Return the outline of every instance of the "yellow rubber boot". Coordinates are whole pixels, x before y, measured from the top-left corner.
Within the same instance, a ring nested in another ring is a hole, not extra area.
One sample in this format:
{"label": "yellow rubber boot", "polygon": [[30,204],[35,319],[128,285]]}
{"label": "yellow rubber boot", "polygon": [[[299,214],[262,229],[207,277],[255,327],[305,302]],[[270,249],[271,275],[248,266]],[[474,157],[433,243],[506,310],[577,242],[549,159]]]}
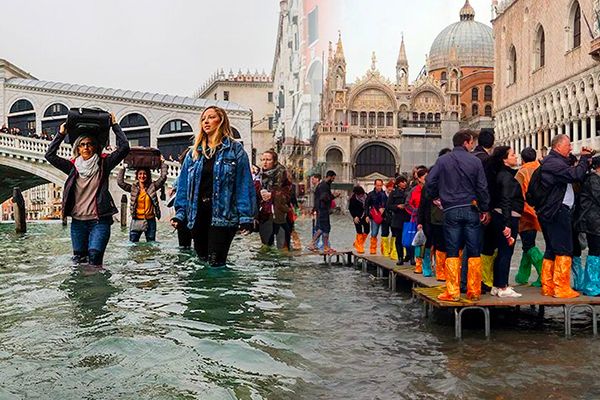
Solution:
{"label": "yellow rubber boot", "polygon": [[390,245],[391,249],[390,254],[390,259],[396,261],[398,260],[398,255],[396,245],[396,238],[392,236],[391,239]]}
{"label": "yellow rubber boot", "polygon": [[441,251],[436,250],[435,255],[435,267],[436,279],[439,281],[445,281],[446,279],[445,266],[446,268],[446,253]]}
{"label": "yellow rubber boot", "polygon": [[381,254],[385,257],[389,257],[390,253],[390,246],[389,237],[382,237],[381,240]]}
{"label": "yellow rubber boot", "polygon": [[544,258],[542,262],[541,285],[542,283],[541,290],[542,295],[547,296],[554,296],[554,283],[553,279],[554,271],[554,267],[555,261]]}
{"label": "yellow rubber boot", "polygon": [[493,287],[493,275],[494,255],[490,256],[481,254],[480,258],[481,260],[481,266],[482,282],[490,288]]}
{"label": "yellow rubber boot", "polygon": [[481,294],[482,270],[482,262],[481,257],[468,258],[467,290],[467,299],[474,301],[480,300]]}
{"label": "yellow rubber boot", "polygon": [[371,255],[375,255],[377,252],[377,237],[375,237],[371,236],[370,243],[370,253]]}
{"label": "yellow rubber boot", "polygon": [[461,259],[458,257],[450,257],[446,259],[446,266],[445,270],[446,276],[446,287],[445,292],[438,296],[438,299],[444,301],[458,301],[460,298],[460,281]]}
{"label": "yellow rubber boot", "polygon": [[571,281],[571,272],[572,258],[569,256],[556,256],[554,266],[553,282],[554,284],[554,297],[559,298],[574,298],[580,295],[577,291],[573,290],[570,285]]}

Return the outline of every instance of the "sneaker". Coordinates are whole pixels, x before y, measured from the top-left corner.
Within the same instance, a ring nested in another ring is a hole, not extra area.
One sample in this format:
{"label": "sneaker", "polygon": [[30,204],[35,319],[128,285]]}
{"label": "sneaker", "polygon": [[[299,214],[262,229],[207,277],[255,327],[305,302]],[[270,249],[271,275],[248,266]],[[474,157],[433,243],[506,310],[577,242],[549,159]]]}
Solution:
{"label": "sneaker", "polygon": [[498,296],[499,289],[496,287],[492,287],[490,291],[490,295],[494,296]]}
{"label": "sneaker", "polygon": [[515,292],[511,287],[507,287],[507,288],[498,290],[498,297],[503,298],[517,298],[522,296],[522,294]]}
{"label": "sneaker", "polygon": [[400,260],[399,259],[396,263],[397,266],[402,266],[404,265],[404,261]]}

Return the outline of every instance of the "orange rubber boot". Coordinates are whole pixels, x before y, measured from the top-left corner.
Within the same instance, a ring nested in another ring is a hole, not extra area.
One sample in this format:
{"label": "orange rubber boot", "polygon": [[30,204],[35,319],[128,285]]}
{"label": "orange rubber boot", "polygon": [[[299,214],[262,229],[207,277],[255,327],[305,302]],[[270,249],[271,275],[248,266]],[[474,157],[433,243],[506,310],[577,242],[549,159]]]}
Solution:
{"label": "orange rubber boot", "polygon": [[370,253],[371,255],[375,255],[377,252],[377,237],[375,237],[371,236],[370,243]]}
{"label": "orange rubber boot", "polygon": [[542,263],[541,284],[541,291],[542,295],[547,296],[554,296],[554,281],[553,283],[554,267],[555,261],[544,258]]}
{"label": "orange rubber boot", "polygon": [[450,257],[446,259],[446,266],[445,270],[446,274],[446,287],[445,292],[438,296],[438,299],[444,301],[458,301],[460,298],[460,281],[461,259],[458,257]]}
{"label": "orange rubber boot", "polygon": [[579,296],[579,293],[571,288],[571,272],[572,258],[569,256],[556,256],[554,266],[553,282],[554,284],[554,297],[559,298],[574,298]]}
{"label": "orange rubber boot", "polygon": [[417,257],[415,258],[416,264],[415,268],[414,273],[418,274],[422,274],[422,269],[423,259],[419,257]]}
{"label": "orange rubber boot", "polygon": [[446,261],[446,253],[441,251],[436,250],[435,255],[435,267],[436,279],[439,281],[445,281],[446,279],[445,267]]}
{"label": "orange rubber boot", "polygon": [[355,247],[357,251],[359,254],[363,254],[364,252],[364,246],[366,239],[366,235],[364,234],[357,234],[356,242],[356,246]]}
{"label": "orange rubber boot", "polygon": [[359,234],[357,233],[355,237],[355,242],[354,240],[353,246],[357,252],[359,252],[360,242],[361,234]]}
{"label": "orange rubber boot", "polygon": [[480,300],[481,294],[482,272],[481,258],[479,257],[468,258],[467,292],[467,297],[469,300],[476,301]]}

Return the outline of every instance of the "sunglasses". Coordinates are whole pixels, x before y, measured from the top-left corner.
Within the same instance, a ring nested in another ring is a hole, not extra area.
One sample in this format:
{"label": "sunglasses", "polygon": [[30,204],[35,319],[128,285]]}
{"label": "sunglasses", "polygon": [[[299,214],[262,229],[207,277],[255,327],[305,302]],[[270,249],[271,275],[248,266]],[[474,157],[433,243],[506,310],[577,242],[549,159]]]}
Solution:
{"label": "sunglasses", "polygon": [[83,147],[93,148],[94,146],[95,145],[91,142],[83,142],[78,145],[78,147],[84,148]]}

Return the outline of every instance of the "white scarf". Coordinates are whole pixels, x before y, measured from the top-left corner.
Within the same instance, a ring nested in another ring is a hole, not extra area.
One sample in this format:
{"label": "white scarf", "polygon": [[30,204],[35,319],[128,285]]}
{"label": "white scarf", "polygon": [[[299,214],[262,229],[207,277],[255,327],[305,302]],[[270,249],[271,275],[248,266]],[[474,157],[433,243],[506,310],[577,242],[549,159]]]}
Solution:
{"label": "white scarf", "polygon": [[98,154],[95,154],[87,160],[85,160],[80,156],[76,157],[75,164],[76,170],[78,171],[79,175],[85,178],[89,178],[98,172],[99,166],[99,158]]}

